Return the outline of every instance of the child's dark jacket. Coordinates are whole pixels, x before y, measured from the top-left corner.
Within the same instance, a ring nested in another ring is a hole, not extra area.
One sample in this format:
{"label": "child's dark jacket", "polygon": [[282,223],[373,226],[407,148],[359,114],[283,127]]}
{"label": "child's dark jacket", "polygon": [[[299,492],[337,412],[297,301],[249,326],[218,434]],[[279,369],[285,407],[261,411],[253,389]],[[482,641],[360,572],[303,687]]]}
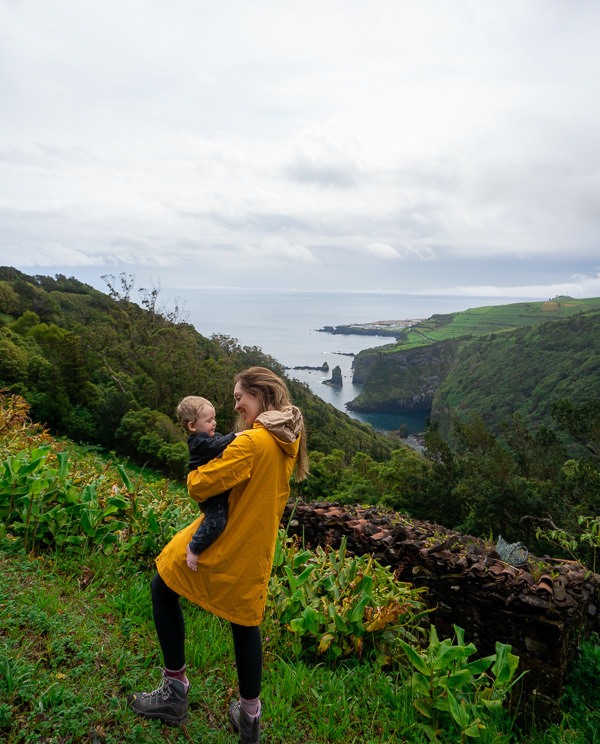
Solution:
{"label": "child's dark jacket", "polygon": [[189,472],[207,463],[214,458],[220,455],[224,450],[235,438],[235,433],[224,435],[217,432],[212,437],[205,433],[201,432],[192,434],[188,438],[189,464]]}

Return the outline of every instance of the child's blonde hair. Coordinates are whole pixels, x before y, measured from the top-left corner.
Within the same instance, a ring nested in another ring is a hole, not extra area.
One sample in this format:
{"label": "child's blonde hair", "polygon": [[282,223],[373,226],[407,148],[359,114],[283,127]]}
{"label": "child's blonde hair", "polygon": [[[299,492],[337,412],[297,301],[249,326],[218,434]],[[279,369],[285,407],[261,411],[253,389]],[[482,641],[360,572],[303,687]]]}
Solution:
{"label": "child's blonde hair", "polygon": [[178,421],[187,433],[188,431],[188,424],[194,422],[197,418],[200,411],[208,405],[210,406],[214,405],[207,399],[199,396],[185,396],[179,403],[176,408],[175,413]]}

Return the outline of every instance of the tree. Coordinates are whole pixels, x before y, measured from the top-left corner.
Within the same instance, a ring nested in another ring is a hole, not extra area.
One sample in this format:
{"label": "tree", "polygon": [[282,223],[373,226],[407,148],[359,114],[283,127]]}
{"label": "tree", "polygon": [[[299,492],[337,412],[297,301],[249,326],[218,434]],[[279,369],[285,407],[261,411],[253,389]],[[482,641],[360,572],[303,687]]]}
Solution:
{"label": "tree", "polygon": [[183,477],[188,456],[184,432],[167,416],[159,411],[144,408],[140,410],[129,411],[124,415],[115,435],[117,441],[123,451],[140,464],[147,464],[154,468],[169,470],[170,476]]}
{"label": "tree", "polygon": [[299,484],[299,491],[305,499],[330,499],[336,489],[347,466],[346,454],[341,449],[335,449],[332,453],[327,455],[320,452],[312,452],[310,458],[310,474],[306,480]]}
{"label": "tree", "polygon": [[12,333],[6,329],[0,330],[0,386],[10,385],[16,382],[26,382],[28,373],[28,355],[24,345],[17,335]]}
{"label": "tree", "polygon": [[15,316],[19,314],[21,301],[19,296],[7,281],[0,281],[0,313]]}
{"label": "tree", "polygon": [[501,425],[501,430],[505,441],[511,449],[521,476],[538,480],[553,480],[559,477],[562,464],[567,457],[566,451],[555,433],[545,425],[532,430],[526,424],[522,416],[516,414],[506,423]]}
{"label": "tree", "polygon": [[595,457],[600,457],[600,397],[593,397],[578,406],[568,399],[561,399],[553,404],[551,410],[552,416],[559,426],[565,431],[591,454]]}

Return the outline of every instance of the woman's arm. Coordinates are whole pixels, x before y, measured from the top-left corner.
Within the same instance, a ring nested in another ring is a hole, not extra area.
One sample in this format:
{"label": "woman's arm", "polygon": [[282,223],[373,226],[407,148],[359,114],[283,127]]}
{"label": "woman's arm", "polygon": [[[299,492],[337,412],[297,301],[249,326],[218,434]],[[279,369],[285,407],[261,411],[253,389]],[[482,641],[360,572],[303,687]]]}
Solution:
{"label": "woman's arm", "polygon": [[242,433],[224,450],[221,456],[190,472],[187,479],[188,492],[191,498],[199,502],[203,501],[210,497],[228,490],[239,484],[249,480],[254,459],[254,443],[252,437],[246,434]]}

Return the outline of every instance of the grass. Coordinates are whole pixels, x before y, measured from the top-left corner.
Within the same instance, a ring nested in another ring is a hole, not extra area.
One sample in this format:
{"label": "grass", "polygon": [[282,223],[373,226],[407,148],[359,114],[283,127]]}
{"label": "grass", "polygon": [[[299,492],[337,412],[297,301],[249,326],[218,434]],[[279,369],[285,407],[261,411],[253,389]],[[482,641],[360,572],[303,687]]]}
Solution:
{"label": "grass", "polygon": [[[0,545],[0,738],[7,744],[42,742],[109,744],[200,741],[223,744],[237,741],[226,721],[227,704],[237,689],[229,624],[185,602],[188,666],[191,682],[189,722],[183,728],[170,728],[157,721],[141,720],[126,707],[126,695],[135,690],[149,690],[159,683],[161,661],[151,617],[149,586],[151,571],[139,571],[133,563],[116,564],[112,558],[91,553],[82,558],[47,555],[34,557],[24,554],[16,540],[4,539]],[[426,742],[416,720],[404,671],[389,671],[357,660],[335,665],[297,662],[279,656],[265,638],[264,703],[263,731],[265,741],[284,744]],[[562,722],[527,737],[509,733],[513,724],[506,718],[499,722],[497,741],[539,743],[598,742],[598,693],[594,682],[600,669],[600,651],[595,643],[564,698],[569,707]]]}
{"label": "grass", "polygon": [[561,298],[555,301],[515,303],[504,305],[474,308],[444,316],[433,316],[405,330],[399,337],[398,343],[377,350],[383,353],[390,353],[455,338],[484,335],[495,332],[501,332],[546,321],[563,319],[584,312],[600,308],[600,298],[575,299],[571,298]]}
{"label": "grass", "polygon": [[[136,717],[125,704],[129,692],[153,689],[160,681],[161,660],[152,620],[149,586],[153,571],[147,550],[133,558],[119,558],[78,547],[64,553],[26,553],[21,538],[11,537],[6,525],[0,522],[0,740],[6,744],[117,744],[191,741],[224,744],[238,740],[226,722],[227,705],[237,688],[229,624],[187,603],[182,603],[186,619],[188,672],[191,680],[190,717],[186,726],[175,728]],[[263,739],[274,744],[324,744],[328,742],[375,744],[398,742],[417,744],[426,741],[414,708],[407,672],[400,666],[390,669],[358,659],[335,663],[306,663],[285,657],[277,638],[265,639],[263,702]],[[597,638],[583,645],[581,658],[564,698],[564,720],[529,735],[521,734],[504,712],[490,727],[484,742],[531,744],[600,744],[600,700],[597,682],[600,672],[600,645]],[[153,505],[174,500],[163,483],[147,485],[142,474],[134,489],[135,499],[149,499]],[[6,453],[32,448],[41,435],[19,427],[7,441]],[[79,476],[103,460],[75,447]],[[186,518],[184,513],[157,510],[163,526],[177,526],[169,520]],[[111,493],[118,480],[105,461],[101,468]],[[440,740],[447,744],[457,741],[449,734]]]}
{"label": "grass", "polygon": [[[106,557],[91,554],[82,560],[54,556],[30,557],[5,540],[0,555],[0,736],[6,744],[21,742],[171,742],[196,741],[222,743],[236,741],[226,722],[227,703],[237,689],[229,624],[184,602],[188,642],[188,666],[192,683],[188,724],[178,730],[138,718],[126,706],[127,693],[150,689],[159,683],[161,661],[151,617],[149,586],[151,572],[137,573],[131,565],[115,565]],[[411,716],[409,699],[398,694],[404,680],[358,662],[333,667],[286,661],[271,651],[266,641],[264,674],[265,738],[272,742],[392,742]],[[421,741],[407,730],[405,741]]]}

